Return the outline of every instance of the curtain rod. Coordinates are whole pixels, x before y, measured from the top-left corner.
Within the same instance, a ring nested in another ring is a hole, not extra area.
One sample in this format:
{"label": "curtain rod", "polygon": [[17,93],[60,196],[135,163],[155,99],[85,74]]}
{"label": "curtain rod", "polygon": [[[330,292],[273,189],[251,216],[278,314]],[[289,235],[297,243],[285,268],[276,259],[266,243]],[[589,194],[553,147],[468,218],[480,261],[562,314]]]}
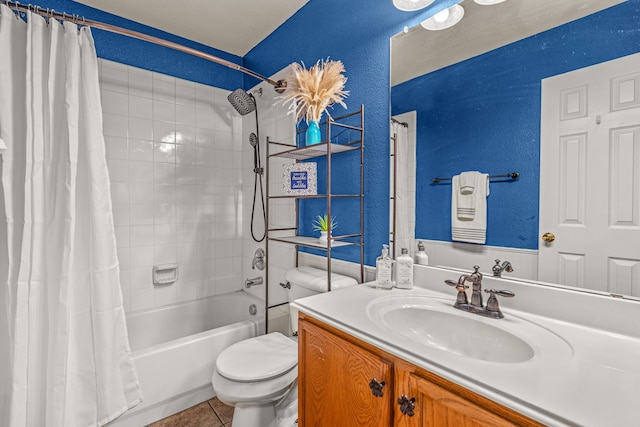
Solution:
{"label": "curtain rod", "polygon": [[408,123],[404,122],[402,122],[392,117],[391,116],[391,121],[394,123],[401,125],[404,127],[408,127]]}
{"label": "curtain rod", "polygon": [[286,88],[286,81],[282,80],[275,81],[265,77],[249,69],[232,62],[198,50],[156,37],[97,21],[87,19],[78,15],[72,15],[62,12],[58,12],[52,9],[44,9],[38,6],[29,5],[25,5],[9,0],[0,0],[0,3],[5,5],[14,11],[23,12],[30,12],[48,18],[52,18],[64,21],[72,22],[78,25],[85,26],[123,35],[145,41],[193,55],[241,72],[266,82],[274,86],[276,92],[283,93]]}

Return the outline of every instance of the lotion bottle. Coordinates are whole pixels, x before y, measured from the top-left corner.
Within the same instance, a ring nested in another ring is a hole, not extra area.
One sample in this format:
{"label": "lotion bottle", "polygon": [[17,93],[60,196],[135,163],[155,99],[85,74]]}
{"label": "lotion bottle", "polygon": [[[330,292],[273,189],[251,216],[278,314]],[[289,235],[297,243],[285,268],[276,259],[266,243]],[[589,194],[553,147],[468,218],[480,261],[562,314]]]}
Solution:
{"label": "lotion bottle", "polygon": [[399,289],[413,289],[413,258],[409,254],[407,248],[402,248],[401,255],[396,258],[396,287]]}
{"label": "lotion bottle", "polygon": [[392,278],[392,261],[389,255],[389,248],[387,244],[383,245],[383,246],[381,255],[376,259],[376,288],[381,289],[391,289],[393,285]]}
{"label": "lotion bottle", "polygon": [[419,265],[429,265],[428,262],[428,256],[425,251],[425,247],[421,241],[419,241],[418,244],[418,250],[415,255],[415,263]]}

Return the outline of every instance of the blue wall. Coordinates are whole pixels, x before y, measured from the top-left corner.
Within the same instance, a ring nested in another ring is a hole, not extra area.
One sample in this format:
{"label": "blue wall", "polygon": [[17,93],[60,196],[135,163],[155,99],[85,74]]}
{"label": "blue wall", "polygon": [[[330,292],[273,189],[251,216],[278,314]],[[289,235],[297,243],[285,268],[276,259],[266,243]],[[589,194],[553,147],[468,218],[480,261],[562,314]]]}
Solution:
{"label": "blue wall", "polygon": [[417,109],[417,178],[416,237],[451,242],[451,183],[431,184],[433,177],[450,177],[466,170],[480,170],[494,175],[519,171],[522,177],[516,181],[491,181],[488,202],[487,245],[534,249],[538,247],[539,156],[541,79],[640,51],[640,0],[629,1],[587,17],[420,77],[392,88],[392,111],[394,115]]}
{"label": "blue wall", "polygon": [[[241,87],[243,83],[242,73],[194,56],[128,37],[100,30],[92,29],[97,53],[99,57],[129,65],[209,85],[231,90]],[[188,40],[154,28],[139,24],[70,0],[32,0],[29,4],[46,9],[55,9],[56,11],[79,15],[89,19],[114,25],[157,37],[184,45],[224,59],[237,64],[242,64],[241,57]]]}
{"label": "blue wall", "polygon": [[[428,8],[413,13],[401,12],[394,7],[391,0],[381,0],[373,2],[368,0],[311,0],[302,9],[245,56],[245,66],[266,75],[271,75],[293,62],[303,61],[307,66],[313,65],[318,59],[329,57],[344,63],[348,80],[346,87],[350,94],[346,101],[349,111],[357,109],[361,103],[365,105],[365,263],[373,265],[383,243],[388,243],[389,173],[390,37],[400,32],[405,25],[412,26],[429,16],[459,1],[457,0],[438,0]],[[336,234],[346,234],[356,229],[357,205],[344,203],[332,205],[332,213],[338,217],[339,227]],[[348,158],[341,163],[337,158],[332,168],[335,172],[332,182],[334,192],[349,192],[343,188],[353,182],[353,170],[358,168]],[[316,214],[325,214],[325,208],[316,203],[306,203],[301,209],[301,221],[309,225]],[[359,261],[359,251],[336,249],[331,254],[336,257],[353,261]],[[339,115],[346,111],[341,107],[337,107],[334,114]],[[309,226],[305,232],[312,233]],[[324,173],[319,172],[321,181]]]}

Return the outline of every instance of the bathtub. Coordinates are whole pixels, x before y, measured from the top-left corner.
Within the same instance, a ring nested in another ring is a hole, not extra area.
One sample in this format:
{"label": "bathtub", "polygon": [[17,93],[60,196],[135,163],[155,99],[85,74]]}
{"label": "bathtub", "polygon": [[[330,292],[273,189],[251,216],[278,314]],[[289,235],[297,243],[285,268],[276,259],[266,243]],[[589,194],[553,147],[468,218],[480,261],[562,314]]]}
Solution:
{"label": "bathtub", "polygon": [[153,309],[135,312],[126,316],[133,359],[139,377],[144,401],[108,425],[120,427],[140,427],[166,417],[215,396],[211,383],[216,358],[222,350],[238,341],[253,337],[264,332],[264,302],[241,291]]}

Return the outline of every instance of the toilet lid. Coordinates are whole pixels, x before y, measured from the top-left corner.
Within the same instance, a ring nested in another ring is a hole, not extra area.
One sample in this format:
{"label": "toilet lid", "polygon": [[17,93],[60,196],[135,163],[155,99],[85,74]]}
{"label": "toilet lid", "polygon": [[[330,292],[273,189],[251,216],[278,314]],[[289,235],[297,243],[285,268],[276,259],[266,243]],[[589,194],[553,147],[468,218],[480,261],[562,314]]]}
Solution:
{"label": "toilet lid", "polygon": [[225,349],[219,356],[216,362],[216,369],[222,376],[232,380],[246,382],[265,380],[279,376],[289,371],[297,365],[297,358],[298,354],[297,343],[278,332],[269,334],[241,341]]}

